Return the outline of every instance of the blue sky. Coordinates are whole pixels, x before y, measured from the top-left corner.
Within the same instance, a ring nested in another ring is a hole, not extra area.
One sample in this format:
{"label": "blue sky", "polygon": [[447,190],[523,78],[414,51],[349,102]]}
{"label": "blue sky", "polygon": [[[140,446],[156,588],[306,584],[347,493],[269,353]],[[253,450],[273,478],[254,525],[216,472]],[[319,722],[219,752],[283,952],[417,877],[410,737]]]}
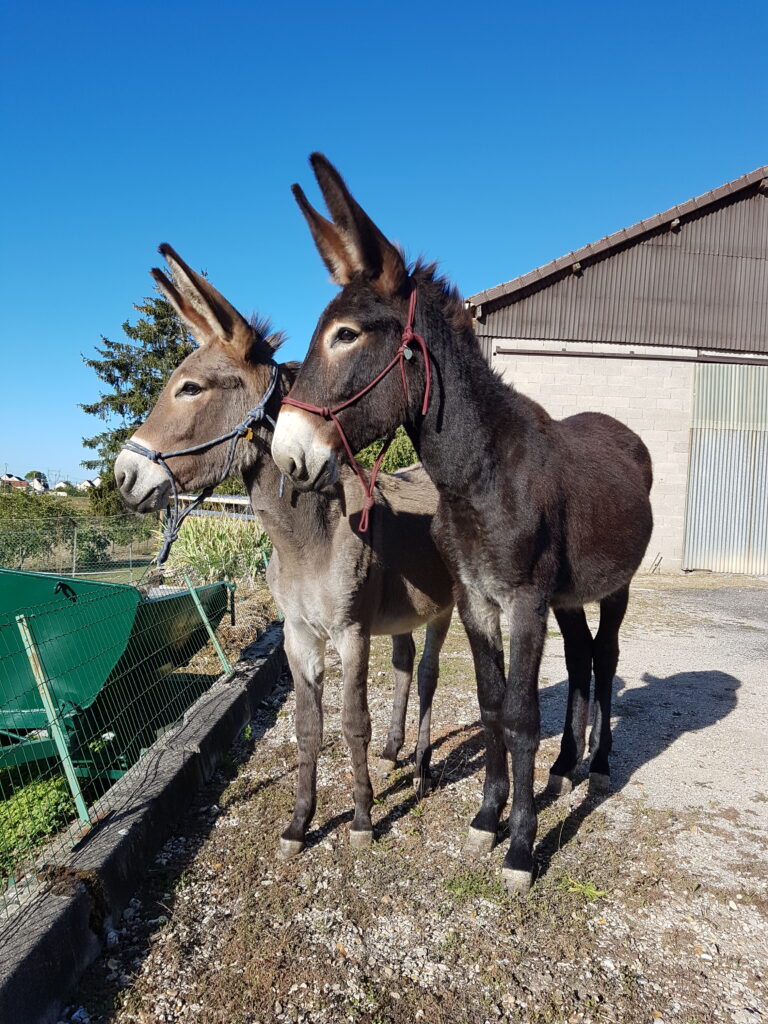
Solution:
{"label": "blue sky", "polygon": [[369,214],[411,254],[437,258],[466,295],[493,285],[768,162],[768,9],[765,4],[663,3],[630,4],[391,3],[151,3],[30,2],[4,5],[0,30],[1,109],[0,330],[4,366],[0,417],[0,472],[38,468],[81,479],[82,438],[102,428],[76,406],[97,397],[99,382],[79,357],[92,353],[102,334],[117,340],[135,302],[150,292],[157,245],[167,240],[245,313],[259,310],[291,334],[286,357],[303,356],[315,319],[334,292],[288,189],[296,179],[317,199],[305,157],[318,148],[336,162]]}

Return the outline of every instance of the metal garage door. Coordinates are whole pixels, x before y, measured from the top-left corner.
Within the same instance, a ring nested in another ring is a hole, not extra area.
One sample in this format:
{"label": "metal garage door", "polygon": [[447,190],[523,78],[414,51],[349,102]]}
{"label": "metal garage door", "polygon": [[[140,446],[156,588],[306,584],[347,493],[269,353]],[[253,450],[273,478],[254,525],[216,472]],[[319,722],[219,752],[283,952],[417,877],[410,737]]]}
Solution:
{"label": "metal garage door", "polygon": [[768,575],[768,367],[725,364],[697,364],[688,480],[683,568]]}

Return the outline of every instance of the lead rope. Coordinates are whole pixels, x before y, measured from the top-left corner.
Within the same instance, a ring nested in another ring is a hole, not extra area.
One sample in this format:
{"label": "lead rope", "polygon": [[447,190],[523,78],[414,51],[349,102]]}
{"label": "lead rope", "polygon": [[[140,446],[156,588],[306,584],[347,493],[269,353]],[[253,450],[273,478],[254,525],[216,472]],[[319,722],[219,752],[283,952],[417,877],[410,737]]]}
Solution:
{"label": "lead rope", "polygon": [[[178,538],[181,526],[188,515],[210,496],[216,486],[229,476],[234,460],[237,443],[242,438],[252,439],[254,426],[265,419],[275,428],[275,420],[265,412],[265,408],[277,385],[279,369],[277,363],[271,361],[272,375],[267,389],[257,405],[248,411],[244,419],[231,430],[211,440],[189,448],[175,451],[160,452],[149,449],[130,439],[123,444],[122,448],[140,455],[161,466],[169,477],[173,499],[167,509],[161,548],[156,559],[156,565],[162,565],[167,559],[173,544]],[[181,510],[176,479],[165,459],[206,451],[227,441],[231,441],[224,472],[217,482],[203,489],[185,509]]]}
{"label": "lead rope", "polygon": [[429,406],[431,387],[431,368],[428,349],[424,337],[413,330],[417,293],[415,286],[410,295],[407,325],[403,330],[400,344],[394,357],[372,381],[353,396],[333,408],[316,406],[287,396],[283,398],[282,403],[319,415],[334,424],[353,469],[357,476],[364,493],[364,503],[358,528],[359,534],[367,533],[369,527],[370,511],[375,505],[374,488],[382,462],[394,438],[394,433],[387,439],[372,468],[368,481],[363,469],[357,461],[337,415],[341,411],[354,403],[371,390],[399,363],[404,393],[408,398],[408,385],[405,373],[405,362],[413,357],[413,351],[409,346],[412,341],[418,342],[423,354],[426,380],[421,414],[425,416]]}

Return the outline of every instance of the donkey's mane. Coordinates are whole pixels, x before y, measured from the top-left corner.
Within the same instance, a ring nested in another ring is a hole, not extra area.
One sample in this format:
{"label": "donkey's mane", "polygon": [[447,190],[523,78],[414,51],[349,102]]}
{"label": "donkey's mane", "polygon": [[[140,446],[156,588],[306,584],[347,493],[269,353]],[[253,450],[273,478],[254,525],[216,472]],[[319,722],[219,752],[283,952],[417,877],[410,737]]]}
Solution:
{"label": "donkey's mane", "polygon": [[409,269],[409,275],[414,278],[420,286],[428,288],[431,294],[439,304],[443,315],[453,330],[461,332],[467,329],[472,330],[471,317],[457,288],[448,278],[438,272],[438,263],[426,261],[420,256]]}
{"label": "donkey's mane", "polygon": [[282,345],[286,339],[286,335],[284,331],[273,331],[271,321],[267,318],[254,313],[249,320],[249,325],[260,342],[265,343],[274,354]]}

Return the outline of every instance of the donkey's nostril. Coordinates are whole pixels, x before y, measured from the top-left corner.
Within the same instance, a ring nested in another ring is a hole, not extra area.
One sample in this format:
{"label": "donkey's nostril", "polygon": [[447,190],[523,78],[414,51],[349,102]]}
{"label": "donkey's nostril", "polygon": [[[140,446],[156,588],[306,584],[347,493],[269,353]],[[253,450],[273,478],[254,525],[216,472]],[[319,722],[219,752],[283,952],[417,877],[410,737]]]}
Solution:
{"label": "donkey's nostril", "polygon": [[137,475],[137,470],[133,467],[126,469],[115,465],[115,478],[117,486],[119,492],[130,492],[136,481]]}

